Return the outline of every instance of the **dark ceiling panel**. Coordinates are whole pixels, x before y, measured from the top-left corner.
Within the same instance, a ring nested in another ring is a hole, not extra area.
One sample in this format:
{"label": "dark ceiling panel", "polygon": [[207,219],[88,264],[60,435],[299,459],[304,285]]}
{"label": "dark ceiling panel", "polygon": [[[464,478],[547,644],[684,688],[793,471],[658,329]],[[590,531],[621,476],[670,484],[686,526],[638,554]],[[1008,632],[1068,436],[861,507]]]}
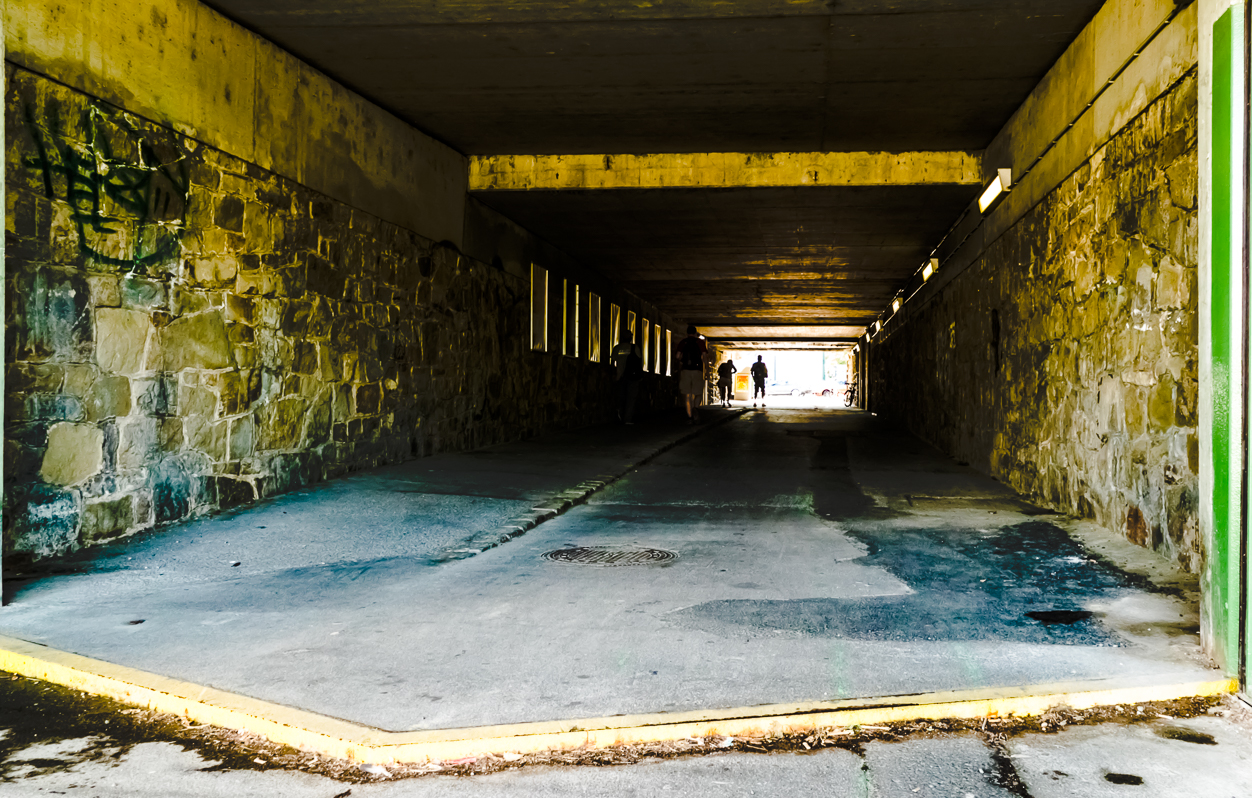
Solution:
{"label": "dark ceiling panel", "polygon": [[701,323],[730,324],[747,319],[756,322],[867,323],[877,316],[903,282],[917,270],[957,216],[977,194],[977,188],[953,186],[708,190],[692,189],[482,192],[478,198],[587,264],[602,271],[672,315]]}

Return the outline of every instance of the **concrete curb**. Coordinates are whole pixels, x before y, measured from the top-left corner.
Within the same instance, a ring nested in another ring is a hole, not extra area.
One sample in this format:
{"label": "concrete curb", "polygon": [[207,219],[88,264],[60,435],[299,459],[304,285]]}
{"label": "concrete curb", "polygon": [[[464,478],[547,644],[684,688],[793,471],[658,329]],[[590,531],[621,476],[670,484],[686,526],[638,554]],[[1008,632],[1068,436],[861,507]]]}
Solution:
{"label": "concrete curb", "polygon": [[817,729],[909,721],[1040,715],[1058,706],[1081,709],[1234,693],[1239,687],[1235,678],[1178,683],[1149,679],[1093,681],[897,696],[515,724],[413,732],[392,732],[100,661],[0,635],[0,669],[207,724],[259,734],[269,740],[331,757],[373,764],[438,762],[485,754],[524,753],[718,736],[756,736],[807,733]]}
{"label": "concrete curb", "polygon": [[701,434],[741,416],[748,412],[748,408],[738,408],[710,423],[701,425],[690,432],[662,446],[641,459],[626,466],[617,473],[600,475],[573,488],[554,495],[542,501],[528,512],[510,519],[505,525],[497,529],[480,532],[458,543],[444,549],[440,554],[430,558],[430,562],[436,564],[466,559],[503,544],[524,534],[544,522],[564,513],[573,507],[586,502],[592,495],[663,454]]}

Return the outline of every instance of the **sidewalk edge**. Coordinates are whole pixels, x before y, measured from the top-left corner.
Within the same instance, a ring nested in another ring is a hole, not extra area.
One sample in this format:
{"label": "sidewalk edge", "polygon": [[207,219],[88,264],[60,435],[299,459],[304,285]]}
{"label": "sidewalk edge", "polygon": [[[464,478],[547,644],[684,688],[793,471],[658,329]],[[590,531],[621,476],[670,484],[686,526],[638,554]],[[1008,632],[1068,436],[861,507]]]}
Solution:
{"label": "sidewalk edge", "polygon": [[215,726],[258,734],[270,740],[327,756],[365,763],[444,761],[482,754],[521,753],[715,736],[756,736],[806,732],[823,727],[845,727],[906,721],[1040,715],[1059,705],[1075,709],[1228,694],[1238,690],[1238,680],[1226,678],[1184,682],[1137,680],[1129,683],[1107,680],[804,703],[517,724],[415,732],[392,732],[97,660],[0,635],[0,670],[10,672]]}

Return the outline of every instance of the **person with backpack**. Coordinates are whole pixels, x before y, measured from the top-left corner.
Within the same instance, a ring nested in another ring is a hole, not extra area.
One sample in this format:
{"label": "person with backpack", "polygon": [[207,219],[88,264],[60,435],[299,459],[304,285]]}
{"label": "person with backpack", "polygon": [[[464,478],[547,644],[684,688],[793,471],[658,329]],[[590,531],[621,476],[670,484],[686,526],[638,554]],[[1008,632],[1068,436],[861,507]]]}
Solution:
{"label": "person with backpack", "polygon": [[676,360],[680,368],[679,379],[679,390],[684,396],[689,425],[695,423],[695,408],[699,403],[698,396],[704,392],[704,361],[707,351],[707,345],[704,339],[699,337],[695,326],[690,324],[687,328],[687,337],[681,340],[676,348]]}
{"label": "person with backpack", "polygon": [[732,395],[732,383],[733,375],[737,372],[737,368],[729,357],[726,362],[718,366],[718,381],[717,383],[722,407],[730,407],[730,399]]}
{"label": "person with backpack", "polygon": [[620,342],[611,351],[611,360],[616,369],[616,386],[618,402],[618,420],[625,424],[632,425],[634,407],[644,373],[641,349],[631,338],[631,333],[627,330],[622,330]]}

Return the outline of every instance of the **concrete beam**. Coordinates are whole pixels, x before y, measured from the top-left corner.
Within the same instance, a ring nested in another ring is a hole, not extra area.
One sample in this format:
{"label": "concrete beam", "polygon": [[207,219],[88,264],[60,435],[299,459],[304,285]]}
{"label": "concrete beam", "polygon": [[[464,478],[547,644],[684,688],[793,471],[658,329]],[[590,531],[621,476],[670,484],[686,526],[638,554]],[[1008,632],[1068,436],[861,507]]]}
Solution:
{"label": "concrete beam", "polygon": [[952,151],[948,152],[669,153],[640,155],[620,154],[546,155],[502,155],[470,157],[470,191],[499,191],[694,188],[762,188],[816,186],[866,186],[979,185],[981,178],[981,152]]}

